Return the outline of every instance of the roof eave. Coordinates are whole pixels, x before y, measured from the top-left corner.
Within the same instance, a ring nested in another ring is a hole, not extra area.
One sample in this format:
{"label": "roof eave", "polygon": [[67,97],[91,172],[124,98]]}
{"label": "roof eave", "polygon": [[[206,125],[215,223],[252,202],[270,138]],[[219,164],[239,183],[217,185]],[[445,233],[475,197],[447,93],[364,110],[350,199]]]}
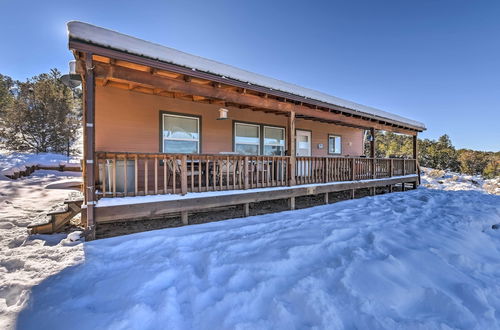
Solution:
{"label": "roof eave", "polygon": [[314,99],[267,87],[249,83],[239,80],[222,76],[211,72],[205,72],[197,69],[158,59],[98,44],[81,39],[75,38],[69,35],[69,49],[101,55],[145,65],[161,69],[165,69],[203,79],[207,79],[241,88],[250,88],[257,91],[275,96],[322,107],[328,108],[348,114],[355,115],[383,122],[403,128],[419,132],[424,132],[427,128],[413,125],[392,119],[356,110]]}

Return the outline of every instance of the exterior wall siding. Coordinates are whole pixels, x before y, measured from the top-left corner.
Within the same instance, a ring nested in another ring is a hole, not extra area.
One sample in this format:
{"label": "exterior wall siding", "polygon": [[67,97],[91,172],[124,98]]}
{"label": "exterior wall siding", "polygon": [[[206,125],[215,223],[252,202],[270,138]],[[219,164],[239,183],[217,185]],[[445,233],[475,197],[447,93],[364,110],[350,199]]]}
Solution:
{"label": "exterior wall siding", "polygon": [[[217,120],[219,106],[188,101],[124,90],[117,88],[96,86],[96,94],[95,107],[96,151],[134,152],[160,152],[160,111],[172,112],[189,115],[196,115],[201,116],[201,141],[201,153],[214,154],[233,151],[233,121],[240,121],[279,126],[287,126],[287,117],[273,114],[229,107],[229,120]],[[363,130],[354,128],[300,119],[296,120],[296,129],[312,130],[312,156],[328,156],[328,134],[342,135],[342,155],[357,156],[363,154]],[[323,149],[318,148],[318,144],[323,144]]]}

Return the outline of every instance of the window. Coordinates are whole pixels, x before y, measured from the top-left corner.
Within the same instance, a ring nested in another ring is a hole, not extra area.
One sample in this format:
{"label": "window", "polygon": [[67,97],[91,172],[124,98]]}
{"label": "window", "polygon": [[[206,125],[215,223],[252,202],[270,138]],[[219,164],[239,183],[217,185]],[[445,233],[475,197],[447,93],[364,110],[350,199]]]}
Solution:
{"label": "window", "polygon": [[199,117],[192,117],[168,114],[163,114],[162,132],[163,144],[163,152],[168,153],[199,153],[200,145],[200,136],[199,132],[200,128]]}
{"label": "window", "polygon": [[280,156],[284,155],[285,143],[285,129],[283,128],[264,126],[264,150],[263,154],[265,155]]}
{"label": "window", "polygon": [[260,126],[251,124],[235,123],[234,130],[235,135],[234,138],[234,146],[235,152],[241,154],[254,155],[258,155],[260,152]]}
{"label": "window", "polygon": [[329,135],[328,138],[328,153],[331,154],[340,154],[342,153],[341,148],[341,136],[333,135]]}

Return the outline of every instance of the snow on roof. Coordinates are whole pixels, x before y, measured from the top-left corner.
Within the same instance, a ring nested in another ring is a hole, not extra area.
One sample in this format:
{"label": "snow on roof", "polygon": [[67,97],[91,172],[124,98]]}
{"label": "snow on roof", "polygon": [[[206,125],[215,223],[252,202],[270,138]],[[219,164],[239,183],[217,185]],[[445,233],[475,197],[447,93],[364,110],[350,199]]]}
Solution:
{"label": "snow on roof", "polygon": [[395,121],[424,129],[425,125],[423,123],[399,116],[394,114],[346,100],[317,91],[251,72],[229,65],[190,54],[174,49],[117,32],[82,22],[73,21],[68,23],[68,29],[69,37],[102,46],[130,53],[205,72],[272,89],[346,108],[365,114]]}

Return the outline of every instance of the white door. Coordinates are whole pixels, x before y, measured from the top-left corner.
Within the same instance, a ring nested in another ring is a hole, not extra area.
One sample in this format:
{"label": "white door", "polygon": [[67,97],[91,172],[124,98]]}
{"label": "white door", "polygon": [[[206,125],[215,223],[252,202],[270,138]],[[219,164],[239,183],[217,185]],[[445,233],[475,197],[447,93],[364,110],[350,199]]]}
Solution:
{"label": "white door", "polygon": [[[296,133],[296,156],[303,157],[307,157],[311,156],[311,132],[307,131],[297,130]],[[297,160],[296,165],[296,174],[299,176],[309,176],[309,160]]]}
{"label": "white door", "polygon": [[311,133],[312,132],[308,131],[297,130],[296,133],[296,156],[311,156]]}

